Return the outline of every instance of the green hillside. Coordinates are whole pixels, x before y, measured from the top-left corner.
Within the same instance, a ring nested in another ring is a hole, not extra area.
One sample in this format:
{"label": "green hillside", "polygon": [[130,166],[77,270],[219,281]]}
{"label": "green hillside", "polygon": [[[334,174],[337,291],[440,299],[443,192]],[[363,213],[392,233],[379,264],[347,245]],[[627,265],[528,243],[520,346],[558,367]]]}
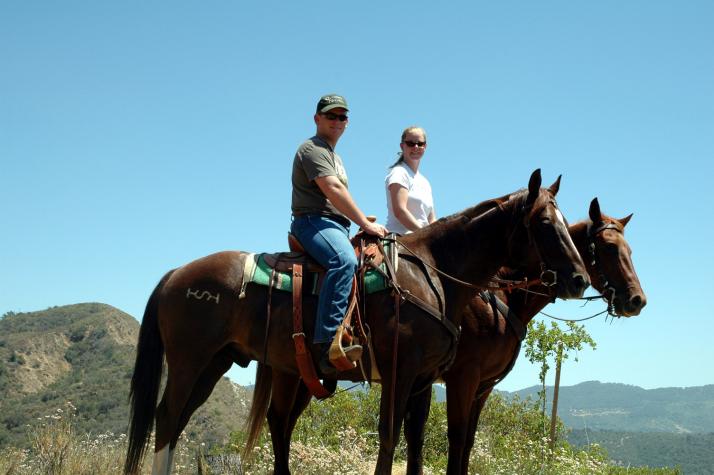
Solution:
{"label": "green hillside", "polygon": [[[559,394],[558,415],[568,427],[576,429],[590,429],[635,432],[668,432],[685,434],[708,433],[714,432],[714,385],[684,388],[663,388],[647,390],[629,385],[591,381],[572,386],[561,387]],[[538,386],[515,392],[521,397],[537,397]],[[552,401],[552,387],[548,387],[548,402]]]}
{"label": "green hillside", "polygon": [[[53,414],[69,401],[77,408],[76,428],[91,434],[125,433],[128,423],[128,395],[130,379],[132,374],[139,323],[129,315],[113,307],[96,302],[51,308],[43,311],[26,313],[7,313],[0,321],[0,446],[25,446],[27,427],[39,419]],[[199,436],[206,441],[226,441],[230,432],[242,424],[249,408],[250,393],[224,378],[219,383],[209,401],[196,412],[187,430],[187,436],[194,439]]]}

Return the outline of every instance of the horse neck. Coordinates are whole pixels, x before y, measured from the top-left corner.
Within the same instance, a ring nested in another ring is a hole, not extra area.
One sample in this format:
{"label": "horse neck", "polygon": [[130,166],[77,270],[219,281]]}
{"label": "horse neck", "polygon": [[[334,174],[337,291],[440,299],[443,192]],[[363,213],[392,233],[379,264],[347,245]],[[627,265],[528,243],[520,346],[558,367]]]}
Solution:
{"label": "horse neck", "polygon": [[[477,285],[486,284],[506,261],[508,257],[508,237],[514,225],[514,220],[508,208],[502,207],[496,207],[474,218],[461,216],[452,219],[434,231],[428,240],[427,245],[436,267],[448,274],[461,280]],[[446,279],[444,284],[452,282]]]}
{"label": "horse neck", "polygon": [[588,219],[571,225],[568,228],[569,233],[583,261],[586,265],[588,272],[591,272],[591,261],[588,248],[590,241],[588,234],[588,229],[591,223]]}

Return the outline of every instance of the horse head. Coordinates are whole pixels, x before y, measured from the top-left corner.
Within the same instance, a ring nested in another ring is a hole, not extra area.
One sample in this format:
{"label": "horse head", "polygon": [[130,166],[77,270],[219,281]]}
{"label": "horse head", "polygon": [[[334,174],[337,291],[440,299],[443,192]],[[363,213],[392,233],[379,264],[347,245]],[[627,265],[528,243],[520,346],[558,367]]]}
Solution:
{"label": "horse head", "polygon": [[589,284],[588,274],[579,253],[570,236],[567,224],[555,200],[560,184],[560,176],[549,188],[541,188],[541,179],[540,168],[532,172],[526,195],[522,192],[512,197],[522,202],[522,221],[511,236],[509,244],[512,255],[526,257],[526,261],[532,260],[522,254],[529,248],[529,244],[534,247],[536,252],[534,257],[538,259],[541,270],[541,282],[554,290],[555,296],[562,298],[576,298],[581,296]]}
{"label": "horse head", "polygon": [[587,266],[593,285],[613,306],[616,314],[627,317],[638,315],[646,303],[646,298],[642,289],[631,259],[631,250],[624,236],[624,228],[631,218],[632,214],[620,219],[611,218],[601,213],[598,199],[594,198],[590,204],[589,215],[591,222],[588,226]]}

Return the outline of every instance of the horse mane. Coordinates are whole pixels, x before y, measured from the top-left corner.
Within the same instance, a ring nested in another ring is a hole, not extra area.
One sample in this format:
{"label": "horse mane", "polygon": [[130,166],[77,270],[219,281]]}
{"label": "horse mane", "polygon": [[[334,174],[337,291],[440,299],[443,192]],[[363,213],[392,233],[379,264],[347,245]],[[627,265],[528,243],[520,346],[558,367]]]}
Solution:
{"label": "horse mane", "polygon": [[469,221],[497,208],[503,210],[505,204],[511,202],[512,200],[525,201],[528,193],[528,189],[521,189],[511,193],[495,198],[489,199],[458,212],[441,218],[428,226],[422,228],[409,235],[416,238],[425,234],[430,234],[437,236],[443,235],[446,231],[455,225],[457,226]]}

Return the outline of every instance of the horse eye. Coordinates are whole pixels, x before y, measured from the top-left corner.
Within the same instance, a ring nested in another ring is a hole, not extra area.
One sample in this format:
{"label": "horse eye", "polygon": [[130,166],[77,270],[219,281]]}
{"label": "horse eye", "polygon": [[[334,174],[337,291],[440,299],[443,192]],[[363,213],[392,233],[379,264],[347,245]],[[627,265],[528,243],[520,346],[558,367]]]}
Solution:
{"label": "horse eye", "polygon": [[603,251],[607,253],[608,254],[616,254],[620,251],[617,245],[612,243],[608,243],[603,247]]}

